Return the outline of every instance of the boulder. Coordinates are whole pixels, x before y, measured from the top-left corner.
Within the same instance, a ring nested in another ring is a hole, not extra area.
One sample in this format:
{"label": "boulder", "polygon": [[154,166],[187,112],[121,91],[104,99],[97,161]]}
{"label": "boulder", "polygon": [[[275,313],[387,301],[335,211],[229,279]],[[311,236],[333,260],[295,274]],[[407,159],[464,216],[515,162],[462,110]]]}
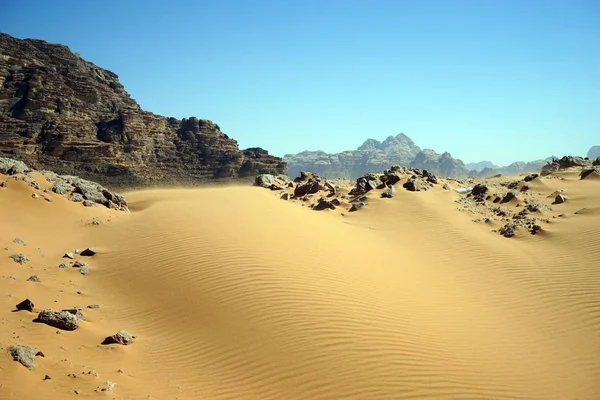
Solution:
{"label": "boulder", "polygon": [[26,164],[21,161],[0,157],[0,174],[8,175],[21,174],[32,171]]}
{"label": "boulder", "polygon": [[30,261],[26,255],[22,254],[18,253],[20,254],[13,254],[9,256],[9,257],[13,259],[13,261],[21,265],[25,265],[26,263]]}
{"label": "boulder", "polygon": [[326,209],[330,209],[334,210],[336,208],[334,204],[331,202],[325,199],[321,199],[317,204],[313,205],[312,209],[318,211],[324,210]]}
{"label": "boulder", "polygon": [[565,202],[566,200],[566,198],[561,194],[559,194],[555,197],[554,204],[561,204]]}
{"label": "boulder", "polygon": [[36,350],[28,346],[13,345],[15,346],[9,346],[8,351],[14,360],[20,363],[28,369],[32,369],[34,366],[34,362],[36,355]]}
{"label": "boulder", "polygon": [[382,198],[390,198],[394,197],[395,193],[395,187],[393,186],[389,186],[381,195]]}
{"label": "boulder", "polygon": [[134,337],[124,330],[119,330],[117,333],[111,336],[106,337],[102,343],[100,343],[104,345],[113,344],[128,345],[134,342]]}
{"label": "boulder", "polygon": [[304,196],[308,194],[313,194],[318,192],[320,188],[320,184],[318,181],[314,180],[309,180],[309,181],[303,184],[299,184],[294,190],[294,197],[300,197]]}
{"label": "boulder", "polygon": [[488,189],[487,185],[483,184],[476,184],[473,188],[471,192],[473,196],[483,195],[483,194],[487,193],[489,189]]}
{"label": "boulder", "polygon": [[256,176],[255,180],[254,185],[259,186],[266,188],[276,183],[275,177],[273,175],[269,174],[263,174]]}
{"label": "boulder", "polygon": [[81,252],[80,255],[83,256],[90,257],[95,255],[96,253],[95,249],[93,248],[87,248]]}
{"label": "boulder", "polygon": [[25,300],[21,302],[15,306],[17,310],[21,311],[24,310],[31,312],[32,312],[34,308],[34,304],[28,299],[25,299]]}
{"label": "boulder", "polygon": [[53,311],[49,309],[45,309],[39,313],[37,319],[34,321],[37,322],[44,323],[50,326],[60,329],[69,331],[73,331],[79,327],[79,323],[78,318],[74,315],[66,311]]}
{"label": "boulder", "polygon": [[406,190],[411,191],[416,191],[418,190],[417,183],[416,179],[409,179],[408,181],[403,184],[403,186]]}

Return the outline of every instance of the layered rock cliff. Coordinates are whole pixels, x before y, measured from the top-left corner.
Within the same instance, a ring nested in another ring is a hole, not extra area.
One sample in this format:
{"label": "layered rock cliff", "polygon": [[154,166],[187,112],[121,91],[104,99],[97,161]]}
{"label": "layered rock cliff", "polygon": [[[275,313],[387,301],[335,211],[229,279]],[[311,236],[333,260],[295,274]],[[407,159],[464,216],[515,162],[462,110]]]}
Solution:
{"label": "layered rock cliff", "polygon": [[405,134],[401,133],[396,136],[390,136],[382,142],[374,139],[368,139],[356,149],[334,154],[330,154],[322,151],[306,151],[296,154],[286,154],[283,159],[288,163],[289,176],[298,176],[301,171],[310,171],[327,178],[342,178],[355,179],[368,173],[387,169],[392,165],[396,165],[426,169],[435,174],[442,176],[465,177],[468,171],[462,161],[453,158],[449,153],[439,154],[429,149],[422,150]]}
{"label": "layered rock cliff", "polygon": [[38,169],[44,168],[67,174],[76,174],[108,184],[120,185],[162,183],[251,176],[261,173],[285,173],[287,165],[279,158],[270,156],[267,151],[257,148],[240,151],[237,142],[222,132],[217,124],[210,121],[193,117],[181,120],[160,116],[142,110],[119,82],[117,75],[82,59],[65,46],[32,39],[22,40],[0,33],[0,154],[24,161]]}

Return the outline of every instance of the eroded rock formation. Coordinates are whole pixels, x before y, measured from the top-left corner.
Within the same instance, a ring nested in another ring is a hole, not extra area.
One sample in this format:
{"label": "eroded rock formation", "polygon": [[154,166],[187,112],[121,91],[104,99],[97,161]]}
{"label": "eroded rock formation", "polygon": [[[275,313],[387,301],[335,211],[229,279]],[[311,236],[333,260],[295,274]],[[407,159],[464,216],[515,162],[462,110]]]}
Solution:
{"label": "eroded rock formation", "polygon": [[193,117],[181,120],[160,116],[142,110],[119,82],[117,75],[80,58],[65,46],[32,39],[21,40],[0,32],[0,155],[24,161],[35,169],[49,169],[62,174],[77,175],[106,184],[119,185],[162,183],[251,176],[261,173],[285,173],[285,163],[279,158],[271,156],[264,150],[257,148],[240,151],[237,142],[223,133],[218,125],[208,120]]}

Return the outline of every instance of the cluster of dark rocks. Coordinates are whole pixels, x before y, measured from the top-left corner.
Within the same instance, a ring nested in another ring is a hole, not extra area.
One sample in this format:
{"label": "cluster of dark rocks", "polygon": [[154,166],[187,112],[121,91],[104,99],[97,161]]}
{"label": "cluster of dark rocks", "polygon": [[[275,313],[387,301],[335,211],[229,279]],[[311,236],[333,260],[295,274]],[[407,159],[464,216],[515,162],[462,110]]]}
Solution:
{"label": "cluster of dark rocks", "polygon": [[[408,169],[400,166],[393,166],[382,173],[368,173],[356,179],[354,187],[347,193],[340,192],[340,187],[327,179],[306,171],[301,171],[299,176],[293,180],[284,175],[277,175],[263,174],[256,176],[254,185],[277,191],[282,191],[280,198],[284,200],[307,201],[316,201],[310,207],[315,210],[335,209],[343,204],[342,200],[349,204],[348,212],[353,212],[363,208],[366,204],[367,199],[366,194],[375,189],[382,190],[381,198],[391,198],[395,196],[397,184],[404,180],[402,187],[409,191],[424,191],[429,189],[434,185],[438,184],[438,178],[426,170],[421,171],[417,168]],[[293,189],[293,193],[285,192],[286,189]]]}
{"label": "cluster of dark rocks", "polygon": [[[113,209],[129,212],[126,199],[121,195],[108,189],[97,183],[86,180],[75,176],[65,175],[59,175],[51,171],[35,171],[22,162],[14,159],[0,157],[0,173],[6,175],[10,176],[17,181],[21,179],[36,189],[40,191],[40,186],[33,176],[29,175],[30,172],[38,172],[42,174],[48,182],[52,183],[52,186],[39,195],[34,194],[34,198],[41,196],[50,201],[50,197],[45,194],[53,193],[67,197],[70,201],[82,203],[86,207],[101,205]],[[2,186],[7,186],[9,181],[4,181]]]}
{"label": "cluster of dark rocks", "polygon": [[541,176],[546,176],[564,169],[573,168],[581,168],[580,177],[584,179],[593,173],[600,174],[600,157],[593,159],[585,158],[577,156],[565,156],[559,159],[555,158],[550,162],[543,166],[541,172],[540,171]]}

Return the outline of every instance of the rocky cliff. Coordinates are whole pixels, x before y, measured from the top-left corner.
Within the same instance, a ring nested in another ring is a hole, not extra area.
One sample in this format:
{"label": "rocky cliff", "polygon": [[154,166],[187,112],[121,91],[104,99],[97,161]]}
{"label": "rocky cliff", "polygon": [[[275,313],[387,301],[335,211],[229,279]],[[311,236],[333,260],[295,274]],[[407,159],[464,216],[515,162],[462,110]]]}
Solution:
{"label": "rocky cliff", "polygon": [[298,176],[301,171],[310,171],[327,178],[342,178],[355,179],[370,172],[380,171],[388,168],[392,165],[396,165],[426,169],[435,174],[442,176],[465,177],[468,171],[462,161],[455,159],[448,153],[440,154],[428,149],[422,150],[405,134],[401,133],[396,136],[390,136],[382,142],[374,139],[368,139],[356,149],[334,154],[330,154],[322,151],[306,151],[296,154],[286,154],[283,159],[288,163],[289,176]]}
{"label": "rocky cliff", "polygon": [[142,110],[119,82],[117,75],[82,59],[64,46],[31,39],[22,40],[0,33],[0,154],[24,161],[36,169],[46,168],[60,173],[75,174],[109,184],[120,185],[163,183],[252,176],[261,173],[284,173],[287,165],[279,158],[271,156],[264,150],[257,148],[240,151],[237,142],[222,132],[217,124],[210,121],[193,117],[181,120],[160,116]]}

